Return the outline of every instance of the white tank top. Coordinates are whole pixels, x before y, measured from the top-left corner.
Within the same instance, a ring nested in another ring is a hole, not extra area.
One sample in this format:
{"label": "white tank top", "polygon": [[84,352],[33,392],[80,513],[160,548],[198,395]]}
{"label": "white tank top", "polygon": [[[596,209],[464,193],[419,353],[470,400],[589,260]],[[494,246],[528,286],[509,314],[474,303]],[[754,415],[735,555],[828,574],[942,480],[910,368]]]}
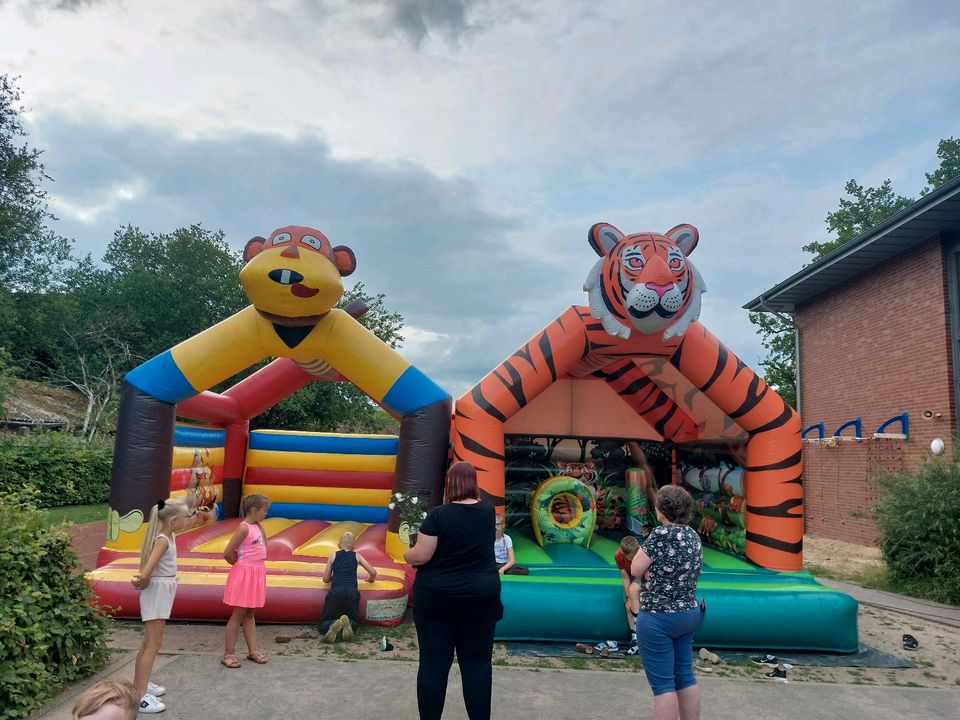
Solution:
{"label": "white tank top", "polygon": [[155,540],[162,538],[167,544],[167,548],[152,573],[152,577],[176,577],[177,571],[177,558],[175,536],[171,539],[161,533],[156,536]]}

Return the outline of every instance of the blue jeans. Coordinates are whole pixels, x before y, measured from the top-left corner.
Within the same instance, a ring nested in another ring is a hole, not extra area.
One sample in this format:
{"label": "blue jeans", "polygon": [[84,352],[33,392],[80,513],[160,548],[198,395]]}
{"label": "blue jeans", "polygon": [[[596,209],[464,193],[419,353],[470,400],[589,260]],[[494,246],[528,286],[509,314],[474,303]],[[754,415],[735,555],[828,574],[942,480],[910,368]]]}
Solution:
{"label": "blue jeans", "polygon": [[654,695],[675,692],[696,684],[692,668],[692,654],[693,634],[701,622],[703,616],[699,607],[685,611],[672,613],[660,613],[642,612],[638,615],[637,630],[644,670]]}

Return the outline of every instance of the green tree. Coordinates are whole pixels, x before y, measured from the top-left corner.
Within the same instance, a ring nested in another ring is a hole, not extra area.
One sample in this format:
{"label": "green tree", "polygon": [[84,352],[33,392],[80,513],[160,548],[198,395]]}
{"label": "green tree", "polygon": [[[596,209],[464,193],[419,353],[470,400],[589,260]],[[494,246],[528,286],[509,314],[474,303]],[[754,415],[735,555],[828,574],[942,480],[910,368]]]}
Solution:
{"label": "green tree", "polygon": [[939,167],[932,173],[926,173],[927,185],[921,192],[922,196],[926,194],[954,178],[960,176],[960,138],[952,137],[939,141],[937,155],[941,162]]}
{"label": "green tree", "polygon": [[[889,178],[877,187],[864,187],[851,178],[843,188],[847,197],[841,197],[837,210],[827,213],[826,222],[829,231],[835,238],[822,242],[814,240],[801,248],[811,254],[814,262],[843,246],[914,202],[914,199],[896,194]],[[796,406],[796,383],[795,330],[792,320],[788,316],[761,312],[749,313],[750,322],[757,326],[766,355],[760,363],[764,370],[765,380],[781,394],[792,406]],[[931,173],[926,173],[927,185],[920,193],[925,195],[937,187],[960,175],[960,139],[952,137],[939,141],[937,154],[941,164]]]}
{"label": "green tree", "polygon": [[[350,383],[314,382],[303,388],[253,420],[251,426],[257,428],[292,429],[315,431],[352,431],[381,432],[395,422],[361,391]],[[392,348],[397,348],[403,340],[401,333],[403,322],[402,315],[387,308],[384,294],[370,294],[361,282],[346,291],[338,306],[345,307],[355,300],[361,300],[369,307],[367,312],[359,321]]]}
{"label": "green tree", "polygon": [[41,159],[42,150],[31,147],[25,140],[28,134],[23,127],[21,93],[15,78],[0,74],[0,281],[7,292],[11,289],[48,287],[55,282],[58,271],[70,253],[70,243],[49,230],[46,225],[53,217],[48,208],[46,192],[41,184],[51,179],[45,172]]}

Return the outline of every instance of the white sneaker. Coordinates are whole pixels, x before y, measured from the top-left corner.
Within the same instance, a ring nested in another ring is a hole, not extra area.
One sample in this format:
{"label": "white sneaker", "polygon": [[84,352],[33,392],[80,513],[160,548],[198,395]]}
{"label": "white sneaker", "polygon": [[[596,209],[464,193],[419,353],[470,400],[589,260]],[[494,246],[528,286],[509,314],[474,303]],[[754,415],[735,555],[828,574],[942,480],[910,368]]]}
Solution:
{"label": "white sneaker", "polygon": [[166,691],[166,688],[149,681],[147,688],[147,692],[157,698],[158,698],[164,695]]}
{"label": "white sneaker", "polygon": [[159,713],[165,711],[166,707],[164,703],[148,692],[142,696],[139,708],[139,713],[150,714]]}

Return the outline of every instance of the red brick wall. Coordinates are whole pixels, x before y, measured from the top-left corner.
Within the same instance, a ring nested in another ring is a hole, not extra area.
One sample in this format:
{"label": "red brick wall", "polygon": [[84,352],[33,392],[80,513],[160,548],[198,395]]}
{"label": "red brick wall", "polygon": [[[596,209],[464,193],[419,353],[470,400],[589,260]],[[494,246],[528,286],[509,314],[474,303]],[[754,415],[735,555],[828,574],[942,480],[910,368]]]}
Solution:
{"label": "red brick wall", "polygon": [[[876,440],[840,443],[836,448],[804,443],[806,531],[813,535],[872,545],[877,536],[873,520],[855,515],[870,506],[877,496],[870,477],[874,467],[915,469],[922,457],[928,457],[931,439],[941,437],[950,453],[955,421],[950,343],[948,285],[944,253],[939,238],[934,239],[801,306],[796,317],[800,332],[801,399],[804,428],[824,421],[827,436],[857,415],[863,418],[863,436],[870,439],[882,421],[908,410],[910,417],[910,438],[906,441]],[[940,414],[940,419],[926,420],[921,415],[926,409]],[[886,430],[899,433],[898,424]]]}

